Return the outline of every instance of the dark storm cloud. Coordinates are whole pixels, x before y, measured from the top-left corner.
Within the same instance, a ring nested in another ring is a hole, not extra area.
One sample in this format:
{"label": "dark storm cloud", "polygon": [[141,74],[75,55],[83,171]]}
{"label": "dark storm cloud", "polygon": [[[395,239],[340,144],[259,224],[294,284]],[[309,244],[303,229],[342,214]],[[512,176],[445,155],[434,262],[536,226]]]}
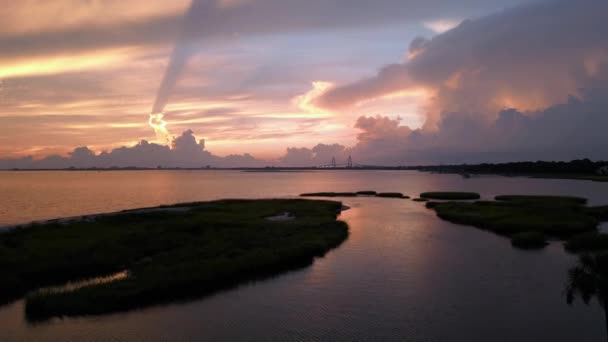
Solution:
{"label": "dark storm cloud", "polygon": [[608,26],[604,14],[608,12],[608,2],[599,0],[569,1],[559,0],[515,8],[463,23],[459,26],[429,40],[421,38],[411,42],[409,61],[383,67],[376,76],[332,89],[316,100],[316,104],[334,109],[347,107],[361,101],[404,90],[422,87],[436,94],[430,100],[425,129],[410,131],[395,120],[380,116],[360,118],[357,125],[362,131],[354,151],[372,163],[393,164],[500,161],[527,159],[570,159],[586,157],[608,160],[608,146],[604,137],[608,115]]}
{"label": "dark storm cloud", "polygon": [[[422,38],[414,40],[410,46],[411,59],[402,63],[385,66],[373,77],[339,87],[329,92],[317,101],[320,105],[330,108],[342,108],[364,100],[406,89],[421,87],[436,92],[435,105],[436,115],[443,111],[484,111],[491,116],[496,115],[487,111],[502,106],[515,106],[524,109],[545,107],[563,100],[593,79],[598,68],[607,60],[608,42],[608,27],[604,14],[608,12],[608,2],[601,0],[584,0],[580,1],[560,0],[521,6],[477,19],[464,22],[456,28],[427,40]],[[435,124],[435,116],[428,120]]]}
{"label": "dark storm cloud", "polygon": [[592,88],[583,89],[578,97],[570,97],[567,102],[552,106],[544,110],[531,113],[523,113],[514,109],[506,109],[499,112],[495,121],[486,121],[470,114],[454,112],[443,114],[436,131],[412,130],[399,125],[399,121],[380,116],[360,118],[356,126],[362,130],[357,143],[352,150],[353,156],[372,164],[395,165],[496,162],[523,160],[569,160],[586,157],[597,160],[608,160],[608,145],[606,141],[608,122],[608,82],[601,84],[594,84]]}

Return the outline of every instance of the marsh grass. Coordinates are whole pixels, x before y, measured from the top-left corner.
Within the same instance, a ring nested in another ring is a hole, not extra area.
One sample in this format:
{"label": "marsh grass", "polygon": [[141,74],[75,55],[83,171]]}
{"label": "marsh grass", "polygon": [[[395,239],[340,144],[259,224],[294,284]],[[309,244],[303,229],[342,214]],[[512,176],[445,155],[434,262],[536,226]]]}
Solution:
{"label": "marsh grass", "polygon": [[587,203],[587,199],[579,197],[565,196],[532,195],[502,195],[494,197],[496,201],[516,202],[521,202],[543,204],[547,204],[553,206],[563,205],[567,206],[576,205],[584,205]]}
{"label": "marsh grass", "polygon": [[608,182],[608,176],[604,175],[588,174],[542,174],[540,175],[532,175],[529,177],[534,178],[557,179],[585,180],[597,182]]}
{"label": "marsh grass", "polygon": [[397,192],[382,192],[384,193],[380,193],[376,194],[376,197],[391,198],[395,198],[408,199],[409,197],[404,195],[404,194]]}
{"label": "marsh grass", "polygon": [[345,197],[368,196],[372,196],[386,198],[400,198],[405,199],[410,198],[398,192],[384,192],[378,193],[375,191],[369,190],[364,191],[352,192],[324,192],[304,193],[299,196],[306,197]]}
{"label": "marsh grass", "polygon": [[425,205],[426,208],[431,209],[435,208],[436,205],[442,203],[440,202],[433,201],[426,199],[422,199],[425,200],[420,202],[426,202]]}
{"label": "marsh grass", "polygon": [[304,193],[299,196],[303,197],[356,197],[358,193],[352,192],[316,192],[314,193]]}
{"label": "marsh grass", "polygon": [[[30,320],[46,319],[53,316],[102,314],[198,297],[245,282],[277,274],[283,271],[308,265],[318,256],[339,245],[348,235],[347,224],[335,219],[341,207],[340,202],[299,200],[225,200],[205,203],[189,203],[187,211],[166,211],[126,212],[119,215],[102,216],[91,222],[81,221],[36,225],[0,234],[0,268],[3,274],[0,284],[0,297],[5,302],[16,299],[30,293],[26,299],[26,317]],[[70,282],[107,275],[128,269],[129,276],[115,281],[78,288],[68,292],[31,292],[39,288],[60,285]],[[269,222],[264,218],[290,211],[297,219],[284,222]]]}
{"label": "marsh grass", "polygon": [[608,251],[608,234],[600,234],[596,232],[590,232],[592,233],[583,234],[572,237],[565,242],[564,246],[567,251],[575,253],[595,251]]}
{"label": "marsh grass", "polygon": [[587,208],[587,213],[592,216],[602,221],[608,221],[608,205],[604,206],[600,206],[592,207]]}
{"label": "marsh grass", "polygon": [[426,206],[434,209],[439,217],[448,221],[456,223],[471,225],[505,235],[509,235],[529,231],[533,231],[557,237],[566,237],[595,230],[599,222],[595,217],[591,216],[586,212],[585,207],[576,204],[566,205],[561,201],[521,201],[510,202],[488,201],[478,201],[473,203],[465,202],[428,202]]}
{"label": "marsh grass", "polygon": [[420,194],[420,198],[426,199],[443,200],[471,200],[480,199],[480,195],[478,193],[470,192],[427,192]]}

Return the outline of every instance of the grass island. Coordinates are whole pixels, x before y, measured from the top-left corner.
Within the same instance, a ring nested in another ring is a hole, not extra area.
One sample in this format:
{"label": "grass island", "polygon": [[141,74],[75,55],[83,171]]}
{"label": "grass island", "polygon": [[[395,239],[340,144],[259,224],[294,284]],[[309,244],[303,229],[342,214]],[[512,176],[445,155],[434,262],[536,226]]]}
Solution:
{"label": "grass island", "polygon": [[[344,241],[348,235],[347,224],[336,219],[342,207],[341,202],[297,199],[278,200],[226,200],[185,204],[137,210],[80,219],[66,222],[52,222],[13,229],[0,235],[0,268],[4,271],[0,285],[0,301],[5,303],[26,296],[26,317],[30,320],[41,320],[56,316],[67,316],[103,314],[198,297],[247,282],[311,264],[315,257],[321,256]],[[112,281],[95,283],[69,290],[41,291],[37,289],[102,276],[118,272],[128,275]],[[282,214],[288,214],[291,220],[268,220]]]}
{"label": "grass island", "polygon": [[348,192],[322,192],[304,193],[299,196],[304,197],[358,197],[369,197],[392,198],[409,199],[409,196],[403,194],[399,192],[378,192],[371,190],[364,190],[366,191]]}
{"label": "grass island", "polygon": [[437,200],[473,200],[480,199],[480,195],[478,193],[470,192],[426,192],[420,194],[419,198],[423,199],[432,200],[430,199]]}
{"label": "grass island", "polygon": [[599,223],[608,219],[608,206],[592,207],[586,206],[587,199],[577,197],[559,196],[504,195],[495,197],[493,201],[458,202],[454,201],[440,202],[427,202],[426,206],[434,210],[440,218],[455,223],[469,225],[510,237],[513,246],[523,248],[541,248],[545,246],[547,237],[562,239],[569,239],[565,246],[570,251],[584,251],[592,249],[608,249],[608,239],[605,235],[597,233],[597,227]]}

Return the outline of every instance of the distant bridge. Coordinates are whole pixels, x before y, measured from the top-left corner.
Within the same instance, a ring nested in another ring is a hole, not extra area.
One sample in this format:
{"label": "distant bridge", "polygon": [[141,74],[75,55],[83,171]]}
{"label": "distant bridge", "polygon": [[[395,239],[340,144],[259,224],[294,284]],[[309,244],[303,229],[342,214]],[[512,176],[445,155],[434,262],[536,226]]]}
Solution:
{"label": "distant bridge", "polygon": [[336,159],[334,156],[330,164],[316,166],[319,168],[337,168],[341,169],[346,168],[358,168],[373,167],[368,165],[354,164],[351,157],[350,154],[346,163],[336,163]]}
{"label": "distant bridge", "polygon": [[367,165],[353,164],[351,165],[347,164],[328,164],[326,165],[318,165],[317,168],[329,168],[327,169],[336,168],[340,169],[347,168],[357,168],[372,167]]}

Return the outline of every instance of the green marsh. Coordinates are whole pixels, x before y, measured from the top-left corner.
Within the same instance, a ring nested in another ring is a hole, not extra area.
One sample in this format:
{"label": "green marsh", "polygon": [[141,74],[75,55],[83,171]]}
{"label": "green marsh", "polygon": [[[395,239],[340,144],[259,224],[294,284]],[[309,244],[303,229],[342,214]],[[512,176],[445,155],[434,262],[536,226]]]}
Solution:
{"label": "green marsh", "polygon": [[[26,314],[29,320],[45,319],[53,316],[103,314],[198,297],[249,281],[278,274],[284,271],[309,265],[315,257],[321,256],[347,238],[348,226],[336,218],[342,206],[340,202],[297,200],[224,200],[220,201],[185,204],[164,209],[122,213],[117,215],[99,216],[93,221],[80,220],[66,223],[50,223],[15,229],[0,235],[0,267],[3,271],[3,278],[0,284],[0,298],[6,302],[26,296]],[[68,282],[102,276],[128,270],[128,276],[115,281],[78,288],[72,291],[34,291],[42,287],[62,285]],[[282,222],[270,222],[267,218],[289,212],[295,219]]]}

